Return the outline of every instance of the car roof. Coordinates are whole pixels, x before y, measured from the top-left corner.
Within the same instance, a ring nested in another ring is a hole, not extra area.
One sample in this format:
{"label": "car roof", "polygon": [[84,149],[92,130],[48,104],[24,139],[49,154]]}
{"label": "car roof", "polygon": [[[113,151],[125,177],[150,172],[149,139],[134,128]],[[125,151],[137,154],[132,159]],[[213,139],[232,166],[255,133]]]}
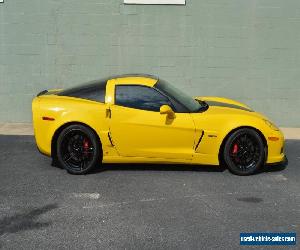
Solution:
{"label": "car roof", "polygon": [[125,74],[121,75],[113,76],[107,79],[110,80],[115,80],[115,84],[117,85],[132,84],[144,85],[152,87],[157,83],[158,79],[158,77],[152,75],[146,74]]}

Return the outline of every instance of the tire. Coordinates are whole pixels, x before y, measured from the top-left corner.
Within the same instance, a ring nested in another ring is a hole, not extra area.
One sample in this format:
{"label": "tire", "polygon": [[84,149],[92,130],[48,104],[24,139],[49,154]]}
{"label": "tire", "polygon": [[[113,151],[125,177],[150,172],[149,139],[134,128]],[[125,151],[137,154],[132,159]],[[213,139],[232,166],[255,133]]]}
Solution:
{"label": "tire", "polygon": [[67,170],[71,174],[86,174],[92,171],[97,165],[101,163],[102,153],[99,140],[95,133],[89,128],[80,124],[76,125],[71,125],[62,130],[58,137],[57,142],[57,160],[60,166]]}
{"label": "tire", "polygon": [[266,155],[264,142],[259,134],[254,129],[246,128],[242,128],[232,133],[229,137],[225,143],[224,147],[223,156],[224,161],[230,171],[234,174],[244,176],[253,174],[257,172],[264,166],[265,162]]}

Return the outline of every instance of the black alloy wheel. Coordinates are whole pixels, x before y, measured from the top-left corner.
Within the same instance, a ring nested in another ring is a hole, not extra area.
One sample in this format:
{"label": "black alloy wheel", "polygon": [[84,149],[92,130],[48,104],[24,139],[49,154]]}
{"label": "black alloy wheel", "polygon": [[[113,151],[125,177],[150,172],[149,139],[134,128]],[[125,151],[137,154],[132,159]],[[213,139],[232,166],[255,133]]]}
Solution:
{"label": "black alloy wheel", "polygon": [[260,135],[255,130],[248,128],[244,128],[236,131],[230,135],[225,144],[223,158],[229,170],[233,173],[239,175],[249,175],[253,174],[263,167],[265,160],[265,147],[262,139]]}
{"label": "black alloy wheel", "polygon": [[97,140],[97,137],[93,131],[87,127],[80,125],[71,125],[64,129],[60,134],[57,141],[57,157],[58,161],[62,167],[66,169],[69,173],[74,174],[85,174],[91,171],[96,165],[101,163],[100,144]]}

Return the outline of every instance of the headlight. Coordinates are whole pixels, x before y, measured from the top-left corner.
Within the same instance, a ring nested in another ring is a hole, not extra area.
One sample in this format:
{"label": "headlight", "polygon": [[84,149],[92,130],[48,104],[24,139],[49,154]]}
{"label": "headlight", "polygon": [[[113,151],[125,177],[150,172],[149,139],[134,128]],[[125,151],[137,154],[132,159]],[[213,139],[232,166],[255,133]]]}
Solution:
{"label": "headlight", "polygon": [[274,124],[268,120],[264,120],[267,125],[272,129],[278,131],[279,131],[279,128]]}

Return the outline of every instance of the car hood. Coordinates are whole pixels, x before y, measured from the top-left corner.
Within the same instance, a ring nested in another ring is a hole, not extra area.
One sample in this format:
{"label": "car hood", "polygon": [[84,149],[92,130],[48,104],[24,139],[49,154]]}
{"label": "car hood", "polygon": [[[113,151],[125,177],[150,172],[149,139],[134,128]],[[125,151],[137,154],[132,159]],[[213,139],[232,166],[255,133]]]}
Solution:
{"label": "car hood", "polygon": [[231,99],[220,97],[195,97],[196,100],[205,101],[209,106],[208,110],[206,111],[208,114],[215,115],[222,115],[226,116],[235,115],[242,115],[253,116],[264,119],[268,119],[264,115],[260,113],[255,111],[245,104]]}
{"label": "car hood", "polygon": [[253,111],[250,107],[245,104],[242,103],[231,99],[220,97],[195,97],[196,100],[204,101],[210,106],[214,106],[231,108],[244,110],[247,111]]}

